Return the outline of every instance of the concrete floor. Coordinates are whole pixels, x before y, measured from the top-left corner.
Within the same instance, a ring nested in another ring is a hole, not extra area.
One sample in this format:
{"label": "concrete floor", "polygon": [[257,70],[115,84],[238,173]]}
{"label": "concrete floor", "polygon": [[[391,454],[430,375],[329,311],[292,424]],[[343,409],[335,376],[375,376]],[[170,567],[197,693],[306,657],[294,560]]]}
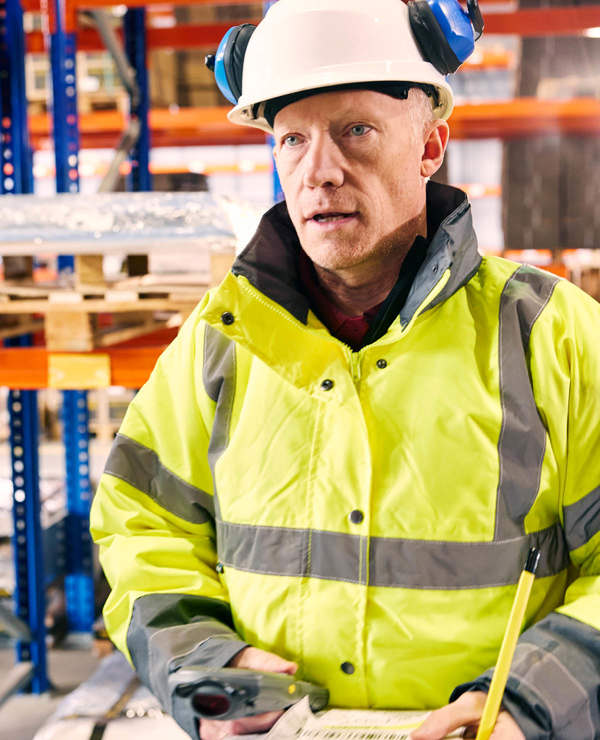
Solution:
{"label": "concrete floor", "polygon": [[[32,740],[36,732],[53,712],[65,695],[74,689],[94,672],[100,660],[92,654],[91,639],[87,646],[80,641],[67,640],[66,644],[59,648],[50,650],[48,654],[48,672],[53,689],[43,695],[21,694],[12,697],[0,707],[0,740]],[[14,666],[15,656],[13,648],[0,649],[0,675],[4,675]]]}

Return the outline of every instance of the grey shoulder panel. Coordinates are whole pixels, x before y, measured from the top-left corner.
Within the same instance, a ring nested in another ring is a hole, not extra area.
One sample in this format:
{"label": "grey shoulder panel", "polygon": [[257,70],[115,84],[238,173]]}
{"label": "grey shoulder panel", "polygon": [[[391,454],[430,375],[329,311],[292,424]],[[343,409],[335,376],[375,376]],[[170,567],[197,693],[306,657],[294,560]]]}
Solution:
{"label": "grey shoulder panel", "polygon": [[524,265],[516,270],[506,283],[501,296],[499,312],[499,374],[502,423],[498,445],[500,474],[498,487],[495,540],[507,539],[524,534],[524,519],[533,504],[538,490],[546,444],[546,431],[539,414],[533,392],[528,361],[529,344],[532,328],[551,297],[559,278]]}
{"label": "grey shoulder panel", "polygon": [[214,516],[213,496],[205,491],[186,482],[162,464],[156,452],[119,432],[115,439],[105,467],[104,472],[125,481],[150,497],[164,509],[187,521],[198,524],[211,520]]}
{"label": "grey shoulder panel", "polygon": [[208,462],[212,473],[215,502],[215,513],[219,516],[218,493],[215,471],[217,463],[229,444],[230,426],[236,387],[236,344],[210,325],[206,325],[204,343],[203,380],[206,392],[216,404],[215,412],[208,449]]}
{"label": "grey shoulder panel", "polygon": [[235,346],[233,341],[211,326],[207,324],[205,328],[203,366],[203,382],[206,393],[214,402],[218,402],[221,391],[226,380],[231,379],[235,352]]}

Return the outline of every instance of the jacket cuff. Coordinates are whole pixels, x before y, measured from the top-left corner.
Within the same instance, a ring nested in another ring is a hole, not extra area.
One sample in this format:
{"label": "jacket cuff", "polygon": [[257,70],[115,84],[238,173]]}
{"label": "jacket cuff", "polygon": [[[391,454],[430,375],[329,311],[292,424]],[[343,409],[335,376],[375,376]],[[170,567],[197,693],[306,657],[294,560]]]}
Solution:
{"label": "jacket cuff", "polygon": [[[228,664],[233,657],[248,645],[243,641],[223,636],[216,636],[207,639],[199,645],[182,660],[172,660],[169,667],[172,672],[183,666],[197,665],[212,666],[216,668],[220,668]],[[191,708],[190,699],[183,698],[174,693],[171,696],[171,712],[177,723],[195,740],[200,740],[198,718]]]}
{"label": "jacket cuff", "polygon": [[[502,708],[509,712],[525,736],[526,740],[552,740],[553,736],[549,723],[550,719],[546,708],[536,695],[528,690],[527,686],[522,685],[516,677],[509,675],[502,702]],[[451,703],[468,691],[479,691],[488,692],[491,680],[492,671],[488,671],[474,681],[463,684],[455,688],[450,698]]]}
{"label": "jacket cuff", "polygon": [[201,643],[191,652],[185,655],[184,659],[176,659],[170,662],[170,672],[184,666],[196,665],[209,666],[220,668],[226,666],[238,653],[246,647],[248,647],[248,643],[238,639],[235,634],[230,637],[223,635],[216,635],[207,639]]}
{"label": "jacket cuff", "polygon": [[[600,689],[600,631],[574,619],[558,613],[552,614],[524,632],[519,639],[503,700],[503,706],[513,717],[528,740],[550,740],[556,736],[564,740],[597,740],[600,723],[600,707],[597,699]],[[470,689],[488,691],[492,674],[491,669],[474,681],[457,687],[450,698],[451,702]]]}

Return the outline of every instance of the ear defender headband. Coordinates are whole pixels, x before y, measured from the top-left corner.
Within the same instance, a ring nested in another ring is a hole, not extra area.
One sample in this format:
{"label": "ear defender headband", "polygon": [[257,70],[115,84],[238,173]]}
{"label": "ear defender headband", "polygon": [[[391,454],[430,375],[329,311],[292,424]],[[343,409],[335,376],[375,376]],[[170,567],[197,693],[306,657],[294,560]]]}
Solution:
{"label": "ear defender headband", "polygon": [[[454,73],[473,51],[475,42],[483,32],[484,24],[477,0],[467,0],[467,13],[463,9],[457,0],[410,0],[407,4],[411,29],[424,60],[431,63],[442,75]],[[230,29],[223,38],[215,55],[208,55],[205,60],[206,66],[214,72],[217,84],[222,93],[232,104],[236,105],[242,93],[242,83],[244,56],[251,36],[256,27],[251,24],[243,24]]]}

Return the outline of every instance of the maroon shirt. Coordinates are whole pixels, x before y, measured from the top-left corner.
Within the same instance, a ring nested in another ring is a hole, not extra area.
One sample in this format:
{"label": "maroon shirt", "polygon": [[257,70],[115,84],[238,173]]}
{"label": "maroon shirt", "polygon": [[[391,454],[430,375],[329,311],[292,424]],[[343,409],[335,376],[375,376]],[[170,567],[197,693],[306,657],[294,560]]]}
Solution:
{"label": "maroon shirt", "polygon": [[309,299],[313,311],[325,325],[333,336],[347,344],[354,350],[360,349],[372,321],[375,317],[382,303],[370,308],[362,314],[357,316],[349,316],[344,313],[328,299],[322,288],[319,284],[316,272],[312,262],[305,253],[301,250],[299,264],[299,273],[302,286],[305,294]]}

